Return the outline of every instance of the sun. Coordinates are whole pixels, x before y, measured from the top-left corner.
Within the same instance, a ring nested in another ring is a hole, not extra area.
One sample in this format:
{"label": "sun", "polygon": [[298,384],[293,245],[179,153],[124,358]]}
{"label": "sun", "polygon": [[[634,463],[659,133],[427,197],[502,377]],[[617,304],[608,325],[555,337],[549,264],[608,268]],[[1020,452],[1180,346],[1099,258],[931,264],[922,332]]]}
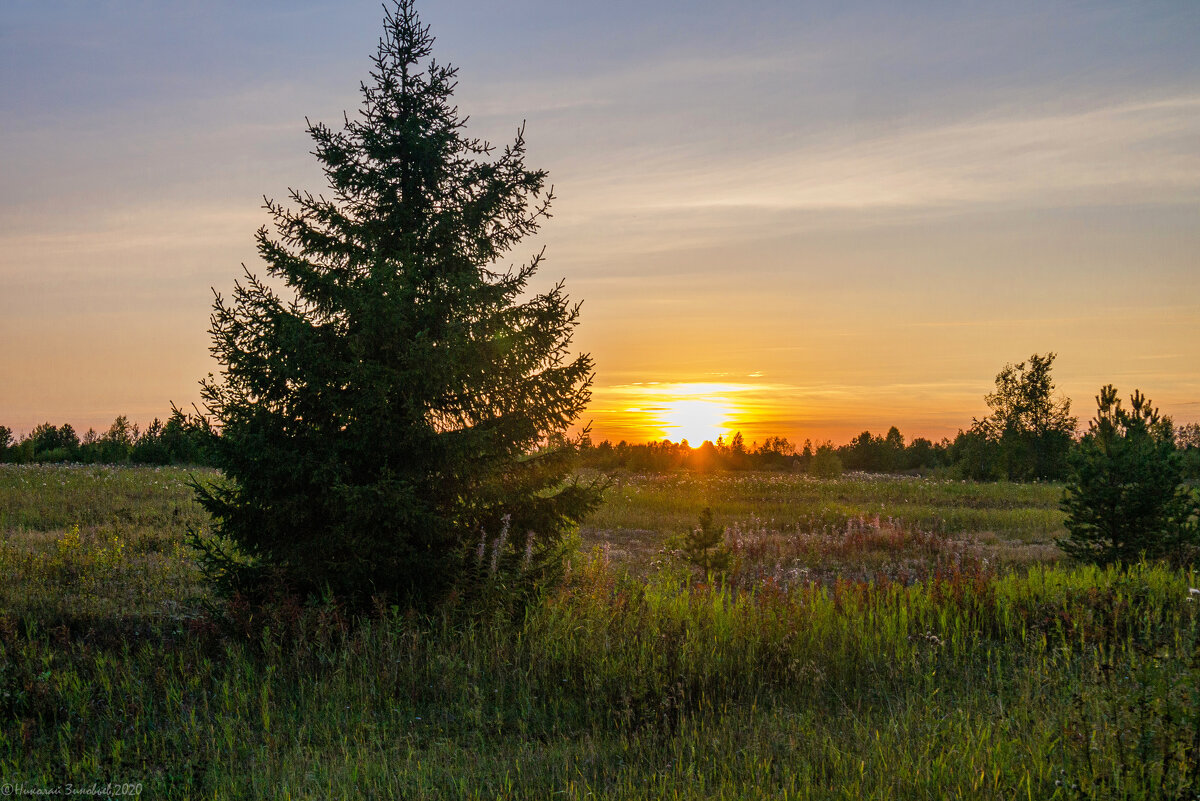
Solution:
{"label": "sun", "polygon": [[693,447],[698,447],[706,441],[714,442],[722,436],[727,438],[756,419],[755,393],[762,391],[759,385],[716,382],[646,382],[617,387],[610,391],[618,408],[606,410],[628,427],[634,437],[649,441],[669,440],[678,443],[685,441]]}
{"label": "sun", "polygon": [[660,410],[662,428],[667,438],[677,442],[686,440],[693,446],[698,445],[707,440],[714,441],[728,431],[732,410],[727,402],[715,398],[682,398],[665,402]]}

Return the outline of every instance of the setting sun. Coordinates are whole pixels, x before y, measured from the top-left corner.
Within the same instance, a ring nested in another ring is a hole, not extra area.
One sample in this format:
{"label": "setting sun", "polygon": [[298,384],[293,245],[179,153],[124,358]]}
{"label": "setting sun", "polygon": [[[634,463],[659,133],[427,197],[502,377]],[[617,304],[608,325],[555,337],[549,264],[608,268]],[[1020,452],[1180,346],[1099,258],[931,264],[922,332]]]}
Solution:
{"label": "setting sun", "polygon": [[713,441],[726,433],[729,427],[732,410],[728,403],[720,399],[694,399],[690,398],[668,402],[661,411],[662,427],[666,438],[677,442],[686,440],[693,445],[698,445],[706,440]]}
{"label": "setting sun", "polygon": [[638,441],[669,439],[677,443],[685,440],[694,447],[723,436],[728,438],[738,431],[753,431],[764,412],[763,394],[767,385],[705,382],[649,382],[609,388],[601,391],[602,404],[593,410],[605,435],[615,431],[618,437]]}

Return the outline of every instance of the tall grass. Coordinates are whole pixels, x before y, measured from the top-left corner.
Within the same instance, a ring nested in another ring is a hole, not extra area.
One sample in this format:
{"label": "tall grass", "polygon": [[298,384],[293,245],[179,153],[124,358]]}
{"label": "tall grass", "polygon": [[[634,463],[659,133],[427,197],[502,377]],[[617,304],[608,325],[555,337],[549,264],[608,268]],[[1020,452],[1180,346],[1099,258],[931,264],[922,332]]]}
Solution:
{"label": "tall grass", "polygon": [[[9,529],[8,555],[38,553],[0,609],[0,782],[31,788],[141,781],[148,798],[768,798],[1195,798],[1200,787],[1200,602],[1196,576],[1151,565],[1122,570],[1034,564],[1018,572],[999,572],[977,560],[944,560],[916,580],[782,582],[774,579],[696,584],[690,572],[668,565],[637,581],[599,552],[575,558],[566,580],[516,620],[495,614],[418,619],[390,607],[352,625],[333,602],[303,604],[293,598],[259,610],[233,604],[219,619],[198,613],[201,595],[179,597],[184,578],[148,583],[130,615],[103,578],[143,569],[138,553],[70,523],[37,549],[27,543],[37,532]],[[111,599],[83,616],[71,611],[90,591]],[[183,550],[158,554],[181,574],[192,567]],[[48,583],[59,603],[21,603],[22,593],[49,598]]]}
{"label": "tall grass", "polygon": [[620,475],[602,505],[581,530],[585,547],[606,546],[626,569],[645,575],[661,563],[664,553],[678,549],[674,540],[695,526],[699,510],[709,506],[718,525],[728,528],[727,541],[744,545],[738,571],[786,577],[873,577],[877,572],[920,577],[944,555],[1018,566],[1062,557],[1053,540],[1062,533],[1061,486],[1045,484],[982,483],[854,473],[834,481],[783,473]]}
{"label": "tall grass", "polygon": [[86,465],[0,465],[0,576],[0,608],[13,615],[26,613],[62,624],[102,623],[134,617],[185,616],[202,595],[197,570],[183,542],[188,529],[202,530],[207,522],[187,483],[193,474],[202,480],[215,480],[215,471],[174,468],[126,468]]}
{"label": "tall grass", "polygon": [[109,643],[42,629],[28,618],[0,624],[5,727],[0,735],[0,774],[35,785],[99,779],[144,782],[153,797],[419,797],[423,798],[896,797],[1188,797],[1198,786],[1196,739],[1200,726],[1197,604],[1188,602],[1188,577],[1149,567],[1129,572],[1037,567],[1019,578],[955,572],[913,585],[846,584],[789,591],[736,592],[717,586],[687,586],[666,575],[650,585],[635,583],[597,558],[580,562],[569,582],[518,621],[413,621],[391,611],[351,629],[330,609],[278,610],[266,626],[222,633],[198,623],[185,633],[156,632]]}

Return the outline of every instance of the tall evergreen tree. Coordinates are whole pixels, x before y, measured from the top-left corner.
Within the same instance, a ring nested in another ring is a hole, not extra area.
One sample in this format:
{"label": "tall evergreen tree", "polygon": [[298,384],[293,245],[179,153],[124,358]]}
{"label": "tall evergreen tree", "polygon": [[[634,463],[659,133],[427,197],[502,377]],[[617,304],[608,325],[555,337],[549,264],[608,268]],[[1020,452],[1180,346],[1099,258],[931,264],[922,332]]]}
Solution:
{"label": "tall evergreen tree", "polygon": [[292,208],[267,200],[276,234],[260,228],[256,242],[271,282],[247,272],[228,300],[216,296],[211,331],[222,374],[202,382],[203,398],[222,428],[216,456],[229,481],[222,488],[198,491],[220,534],[236,545],[237,555],[210,543],[205,565],[231,588],[261,589],[268,576],[296,592],[327,591],[359,604],[376,595],[422,608],[471,587],[474,543],[512,531],[490,562],[511,565],[528,579],[549,568],[563,537],[599,500],[599,489],[568,480],[569,449],[546,447],[551,436],[565,431],[589,401],[592,361],[588,355],[568,355],[579,306],[569,302],[560,283],[540,295],[526,292],[543,256],[504,269],[499,262],[548,215],[552,195],[544,171],[526,169],[523,127],[502,151],[465,133],[466,120],[452,103],[457,71],[431,58],[433,39],[409,0],[400,0],[388,12],[360,112],[339,130],[310,122],[308,129],[332,194],[328,197],[291,190]]}

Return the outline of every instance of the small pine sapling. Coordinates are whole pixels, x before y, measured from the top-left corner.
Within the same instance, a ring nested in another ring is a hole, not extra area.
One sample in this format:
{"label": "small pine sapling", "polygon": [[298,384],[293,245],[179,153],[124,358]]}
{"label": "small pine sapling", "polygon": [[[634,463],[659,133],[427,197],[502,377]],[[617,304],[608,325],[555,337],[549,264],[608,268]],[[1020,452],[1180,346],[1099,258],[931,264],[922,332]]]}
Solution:
{"label": "small pine sapling", "polygon": [[699,528],[692,529],[685,536],[683,551],[689,562],[705,571],[705,575],[728,569],[731,558],[730,551],[724,542],[724,527],[714,524],[712,510],[706,507],[699,515]]}

